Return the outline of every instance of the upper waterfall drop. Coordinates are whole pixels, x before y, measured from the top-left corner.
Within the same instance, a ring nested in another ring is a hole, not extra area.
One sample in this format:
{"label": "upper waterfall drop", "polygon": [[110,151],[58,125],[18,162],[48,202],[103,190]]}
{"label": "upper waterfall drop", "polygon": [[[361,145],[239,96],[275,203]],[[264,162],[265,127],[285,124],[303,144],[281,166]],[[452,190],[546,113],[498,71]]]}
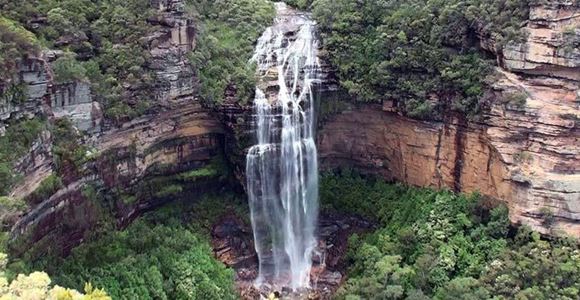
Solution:
{"label": "upper waterfall drop", "polygon": [[296,290],[309,286],[312,256],[317,244],[315,235],[318,213],[318,176],[317,153],[314,137],[316,116],[313,89],[320,71],[318,56],[318,42],[315,36],[316,25],[308,15],[288,8],[284,3],[275,3],[277,15],[273,26],[267,28],[258,41],[252,61],[257,63],[259,79],[254,104],[257,132],[257,143],[248,150],[246,166],[247,186],[255,246],[259,261],[259,275],[255,283],[269,282],[278,285],[286,285]]}

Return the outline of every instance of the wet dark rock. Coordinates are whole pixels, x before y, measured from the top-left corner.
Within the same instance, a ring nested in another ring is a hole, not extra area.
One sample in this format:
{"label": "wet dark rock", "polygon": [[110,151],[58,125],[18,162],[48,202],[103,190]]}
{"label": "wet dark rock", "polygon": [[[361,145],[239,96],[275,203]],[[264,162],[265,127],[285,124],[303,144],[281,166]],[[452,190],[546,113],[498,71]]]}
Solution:
{"label": "wet dark rock", "polygon": [[343,263],[348,245],[348,239],[352,234],[365,232],[373,228],[373,224],[361,218],[349,215],[333,213],[324,213],[320,216],[318,233],[319,241],[318,246],[313,256],[313,266],[311,272],[311,288],[306,290],[294,291],[285,287],[277,287],[266,283],[258,287],[254,286],[254,281],[258,275],[258,260],[254,249],[253,238],[250,226],[246,224],[238,217],[234,215],[227,215],[219,219],[212,227],[212,244],[216,257],[225,264],[236,269],[236,287],[243,299],[260,299],[260,296],[266,298],[270,294],[277,291],[282,293],[284,299],[330,299],[343,282],[346,269],[346,265]]}

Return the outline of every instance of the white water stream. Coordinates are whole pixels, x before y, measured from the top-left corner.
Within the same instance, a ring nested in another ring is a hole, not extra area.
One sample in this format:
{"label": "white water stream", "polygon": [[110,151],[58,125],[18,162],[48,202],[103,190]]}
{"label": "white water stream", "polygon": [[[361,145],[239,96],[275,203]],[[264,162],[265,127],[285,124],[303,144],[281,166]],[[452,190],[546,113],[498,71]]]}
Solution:
{"label": "white water stream", "polygon": [[260,78],[254,102],[257,125],[257,143],[248,150],[246,167],[247,185],[255,245],[259,260],[259,275],[255,284],[269,283],[299,289],[309,286],[313,252],[316,246],[315,230],[318,213],[318,173],[316,144],[314,139],[316,119],[313,90],[320,68],[317,56],[318,42],[315,36],[315,24],[307,15],[288,8],[284,3],[276,3],[277,15],[274,25],[268,28],[259,39],[252,60],[257,63]]}

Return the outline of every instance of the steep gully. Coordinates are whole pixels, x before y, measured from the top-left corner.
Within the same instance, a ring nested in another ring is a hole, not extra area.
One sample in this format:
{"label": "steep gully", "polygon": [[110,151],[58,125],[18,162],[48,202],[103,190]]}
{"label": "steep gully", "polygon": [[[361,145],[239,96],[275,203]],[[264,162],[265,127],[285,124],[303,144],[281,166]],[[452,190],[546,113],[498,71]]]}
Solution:
{"label": "steep gully", "polygon": [[[580,237],[580,135],[579,114],[580,49],[562,49],[564,32],[580,26],[580,12],[572,2],[561,0],[533,6],[527,26],[527,41],[499,49],[492,37],[482,34],[480,39],[482,47],[498,55],[500,62],[492,88],[485,95],[493,105],[481,122],[464,122],[454,118],[441,122],[419,121],[404,117],[392,107],[390,99],[385,99],[381,105],[353,105],[321,122],[317,142],[321,169],[351,166],[363,172],[415,185],[454,189],[464,192],[478,191],[483,195],[507,203],[512,222],[527,224],[540,231],[555,234],[561,232]],[[65,177],[65,187],[21,215],[15,216],[11,234],[17,242],[16,253],[33,248],[41,255],[51,248],[66,254],[99,225],[99,206],[83,192],[88,183],[96,186],[101,193],[118,189],[129,190],[147,178],[171,175],[205,166],[218,154],[225,151],[237,177],[245,182],[245,154],[256,128],[252,107],[242,105],[230,93],[215,113],[204,108],[194,96],[196,88],[194,73],[185,56],[195,45],[195,24],[184,16],[182,0],[152,1],[159,9],[160,31],[149,38],[160,89],[155,101],[161,105],[155,113],[124,124],[118,128],[103,128],[99,105],[86,94],[81,83],[59,86],[52,84],[49,63],[57,53],[47,52],[42,59],[30,61],[22,67],[22,79],[29,87],[28,100],[18,106],[2,105],[2,129],[9,121],[36,115],[51,119],[67,116],[89,132],[96,159],[83,166],[81,172]],[[13,190],[13,196],[24,198],[38,187],[41,181],[55,171],[50,149],[51,137],[47,131],[15,168],[24,175],[22,183]],[[121,228],[146,211],[172,199],[145,197],[128,204],[118,200],[108,204]],[[221,182],[210,180],[190,185],[196,195],[223,186]],[[509,96],[523,91],[527,96],[527,105],[520,107],[508,103]],[[319,79],[328,81],[321,89],[332,89],[334,83],[328,79],[331,72],[322,61]],[[545,213],[544,207],[550,211],[555,221],[550,228],[544,225]],[[354,228],[331,221],[321,215],[320,223],[332,223],[340,228]],[[580,39],[580,32],[576,28],[573,38]],[[258,274],[250,274],[245,278],[255,278]],[[312,274],[318,269],[316,262]]]}

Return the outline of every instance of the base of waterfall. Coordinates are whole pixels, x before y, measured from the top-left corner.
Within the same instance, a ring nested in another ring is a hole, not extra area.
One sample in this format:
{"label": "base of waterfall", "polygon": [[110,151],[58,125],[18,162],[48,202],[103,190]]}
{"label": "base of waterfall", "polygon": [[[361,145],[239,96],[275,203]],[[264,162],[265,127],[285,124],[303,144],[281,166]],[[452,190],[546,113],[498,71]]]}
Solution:
{"label": "base of waterfall", "polygon": [[266,278],[258,285],[256,281],[258,274],[258,261],[253,242],[251,227],[238,217],[232,214],[224,216],[217,221],[212,227],[212,245],[215,254],[218,259],[235,270],[236,287],[242,299],[268,299],[269,295],[276,293],[281,295],[285,299],[330,299],[343,282],[346,267],[344,260],[348,244],[348,238],[354,233],[364,232],[373,227],[370,223],[357,217],[330,213],[325,213],[320,216],[318,231],[318,246],[313,257],[313,264],[310,274],[310,287],[298,290],[292,290],[286,282],[271,282]]}

